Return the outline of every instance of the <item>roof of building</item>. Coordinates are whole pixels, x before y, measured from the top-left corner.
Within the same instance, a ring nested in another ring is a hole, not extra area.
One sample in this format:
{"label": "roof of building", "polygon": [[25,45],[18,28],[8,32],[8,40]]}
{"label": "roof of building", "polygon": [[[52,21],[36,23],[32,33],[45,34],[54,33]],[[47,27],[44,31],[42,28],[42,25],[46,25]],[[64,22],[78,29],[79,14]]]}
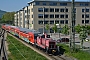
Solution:
{"label": "roof of building", "polygon": [[[36,1],[39,2],[37,1],[45,2],[43,1],[48,2],[73,2],[69,0],[33,0],[29,2],[28,3],[28,4],[32,3]],[[85,1],[87,0],[83,1],[75,1],[76,3],[83,2],[90,2],[90,1]]]}

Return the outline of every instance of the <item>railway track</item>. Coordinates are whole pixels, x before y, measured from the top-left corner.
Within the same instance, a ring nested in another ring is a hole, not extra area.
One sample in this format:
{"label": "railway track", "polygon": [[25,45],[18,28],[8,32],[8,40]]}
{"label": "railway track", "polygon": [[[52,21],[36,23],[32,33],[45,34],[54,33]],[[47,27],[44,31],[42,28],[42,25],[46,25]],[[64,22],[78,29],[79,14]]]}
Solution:
{"label": "railway track", "polygon": [[28,47],[32,49],[38,53],[45,57],[49,60],[67,60],[63,58],[64,57],[58,56],[50,55],[39,49],[31,45],[20,39],[16,37],[9,33],[8,34],[16,39]]}

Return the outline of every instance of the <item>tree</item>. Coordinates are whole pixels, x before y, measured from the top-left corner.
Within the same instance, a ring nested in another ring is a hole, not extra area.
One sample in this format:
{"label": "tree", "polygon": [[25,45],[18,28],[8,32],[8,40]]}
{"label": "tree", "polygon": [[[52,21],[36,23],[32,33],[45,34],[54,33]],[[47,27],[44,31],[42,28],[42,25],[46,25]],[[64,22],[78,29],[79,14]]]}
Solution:
{"label": "tree", "polygon": [[79,37],[81,41],[81,46],[83,49],[83,42],[86,38],[87,37],[85,29],[86,28],[82,28],[82,32],[81,30]]}
{"label": "tree", "polygon": [[46,24],[46,25],[45,29],[49,31],[50,27],[49,24]]}
{"label": "tree", "polygon": [[54,26],[52,28],[54,31],[55,34],[57,31],[57,27],[55,23]]}
{"label": "tree", "polygon": [[69,31],[68,32],[69,28],[66,24],[62,29],[61,32],[66,35],[70,32]]}
{"label": "tree", "polygon": [[76,27],[75,25],[75,30],[78,34],[81,30],[81,27],[79,23]]}
{"label": "tree", "polygon": [[2,20],[5,22],[10,22],[12,24],[14,20],[14,16],[15,12],[9,12],[5,13],[2,17]]}

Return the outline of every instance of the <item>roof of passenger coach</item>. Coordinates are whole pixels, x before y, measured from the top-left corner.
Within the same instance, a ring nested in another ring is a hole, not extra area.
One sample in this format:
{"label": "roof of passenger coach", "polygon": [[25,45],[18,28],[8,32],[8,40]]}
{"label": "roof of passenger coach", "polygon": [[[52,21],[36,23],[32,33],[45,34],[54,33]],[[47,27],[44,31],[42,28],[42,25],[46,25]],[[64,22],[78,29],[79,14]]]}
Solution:
{"label": "roof of passenger coach", "polygon": [[20,28],[20,31],[27,33],[31,32],[34,33],[41,33],[35,30],[28,29],[24,28]]}

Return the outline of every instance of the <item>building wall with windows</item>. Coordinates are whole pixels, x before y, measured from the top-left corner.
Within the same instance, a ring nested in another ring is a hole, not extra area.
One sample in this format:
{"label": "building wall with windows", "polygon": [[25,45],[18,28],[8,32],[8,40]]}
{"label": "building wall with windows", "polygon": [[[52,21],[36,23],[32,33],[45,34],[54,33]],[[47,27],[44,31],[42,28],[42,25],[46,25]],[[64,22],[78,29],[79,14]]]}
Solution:
{"label": "building wall with windows", "polygon": [[[29,2],[27,7],[24,8],[24,13],[25,17],[24,15],[25,19],[24,17],[25,21],[25,28],[39,30],[41,32],[43,32],[44,26],[46,26],[46,24],[49,24],[50,28],[51,28],[55,25],[53,24],[60,24],[61,26],[61,28],[66,25],[70,26],[71,16],[71,8],[72,4],[71,6],[71,1],[40,1],[36,0],[38,1],[33,1]],[[75,15],[75,25],[81,24],[79,25],[85,25],[86,22],[86,25],[90,25],[90,6],[89,2],[75,2],[75,11],[74,9]],[[50,29],[50,32],[53,32],[52,29]],[[24,21],[23,19],[22,21]]]}

